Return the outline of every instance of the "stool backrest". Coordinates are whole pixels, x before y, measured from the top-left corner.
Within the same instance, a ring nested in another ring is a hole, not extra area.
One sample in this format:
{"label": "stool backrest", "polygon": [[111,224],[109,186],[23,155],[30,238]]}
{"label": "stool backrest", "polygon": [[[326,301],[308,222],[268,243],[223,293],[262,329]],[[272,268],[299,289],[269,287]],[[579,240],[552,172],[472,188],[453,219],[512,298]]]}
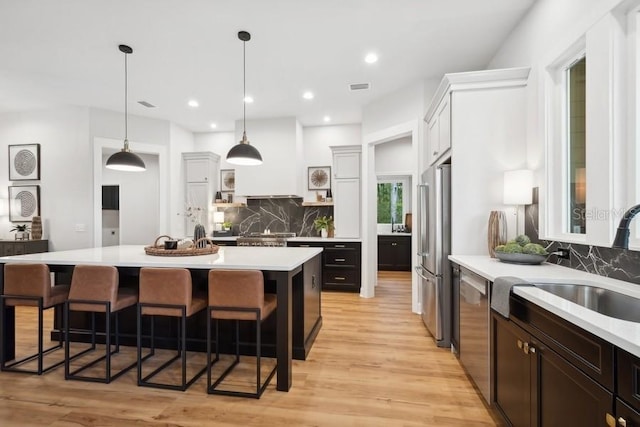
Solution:
{"label": "stool backrest", "polygon": [[140,269],[139,294],[139,303],[163,304],[191,306],[192,302],[192,280],[189,270],[181,268],[151,268],[145,267]]}
{"label": "stool backrest", "polygon": [[256,270],[220,270],[216,269],[209,272],[209,306],[227,307],[260,308],[264,307],[264,285],[263,272]]}
{"label": "stool backrest", "polygon": [[51,293],[51,283],[49,267],[45,264],[10,264],[4,265],[4,295],[16,295],[40,297],[46,298]]}
{"label": "stool backrest", "polygon": [[119,281],[117,268],[111,266],[78,265],[74,267],[69,295],[69,300],[87,300],[105,302],[110,301],[112,310],[115,306],[117,298]]}

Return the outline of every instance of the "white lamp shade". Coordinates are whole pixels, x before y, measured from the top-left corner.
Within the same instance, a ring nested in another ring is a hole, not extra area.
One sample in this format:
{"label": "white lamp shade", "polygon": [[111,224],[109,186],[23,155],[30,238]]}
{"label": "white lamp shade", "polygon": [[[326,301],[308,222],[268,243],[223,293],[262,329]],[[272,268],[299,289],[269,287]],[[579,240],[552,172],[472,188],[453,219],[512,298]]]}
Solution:
{"label": "white lamp shade", "polygon": [[223,223],[224,221],[224,212],[214,212],[214,223]]}
{"label": "white lamp shade", "polygon": [[513,170],[504,172],[504,185],[503,202],[507,205],[527,205],[532,203],[532,194],[533,174],[531,170]]}

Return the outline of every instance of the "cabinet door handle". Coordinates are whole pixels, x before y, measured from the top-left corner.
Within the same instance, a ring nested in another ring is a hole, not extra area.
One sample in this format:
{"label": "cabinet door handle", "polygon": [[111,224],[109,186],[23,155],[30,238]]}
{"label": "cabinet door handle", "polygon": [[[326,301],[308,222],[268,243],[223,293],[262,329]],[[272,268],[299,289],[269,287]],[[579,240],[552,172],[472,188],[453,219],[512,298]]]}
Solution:
{"label": "cabinet door handle", "polygon": [[299,245],[299,247],[310,247],[310,245],[306,245],[302,244],[304,245]]}
{"label": "cabinet door handle", "polygon": [[336,280],[346,280],[345,277],[337,276],[333,278]]}
{"label": "cabinet door handle", "polygon": [[620,427],[627,427],[627,423],[625,419],[623,417],[619,417],[618,419],[618,423]]}
{"label": "cabinet door handle", "polygon": [[336,257],[335,262],[344,262],[347,260],[344,258],[337,258]]}
{"label": "cabinet door handle", "polygon": [[397,244],[398,243],[394,242],[393,241],[392,246],[397,246]]}
{"label": "cabinet door handle", "polygon": [[336,248],[345,248],[345,245],[341,245],[337,244],[333,246]]}
{"label": "cabinet door handle", "polygon": [[521,340],[517,340],[517,346],[519,349],[523,349],[523,342]]}
{"label": "cabinet door handle", "polygon": [[606,413],[605,417],[606,423],[608,427],[616,427],[616,421],[613,415]]}

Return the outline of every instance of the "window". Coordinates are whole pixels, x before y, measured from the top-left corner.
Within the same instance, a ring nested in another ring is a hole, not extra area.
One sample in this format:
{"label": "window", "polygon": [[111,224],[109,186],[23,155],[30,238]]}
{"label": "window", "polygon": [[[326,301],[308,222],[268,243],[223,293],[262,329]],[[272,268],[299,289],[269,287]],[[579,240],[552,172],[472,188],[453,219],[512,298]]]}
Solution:
{"label": "window", "polygon": [[566,101],[565,105],[566,135],[566,155],[567,163],[566,167],[567,175],[564,183],[569,186],[566,190],[568,207],[567,211],[569,215],[567,223],[568,227],[567,233],[586,234],[585,208],[586,204],[586,140],[585,136],[586,120],[586,57],[582,57],[566,69]]}
{"label": "window", "polygon": [[395,229],[400,225],[404,225],[406,213],[411,212],[411,176],[399,175],[379,175],[377,182],[377,223],[382,226],[379,231],[385,230],[389,232],[392,225]]}
{"label": "window", "polygon": [[377,222],[380,224],[394,224],[403,223],[403,183],[400,182],[386,183],[378,183],[377,190]]}

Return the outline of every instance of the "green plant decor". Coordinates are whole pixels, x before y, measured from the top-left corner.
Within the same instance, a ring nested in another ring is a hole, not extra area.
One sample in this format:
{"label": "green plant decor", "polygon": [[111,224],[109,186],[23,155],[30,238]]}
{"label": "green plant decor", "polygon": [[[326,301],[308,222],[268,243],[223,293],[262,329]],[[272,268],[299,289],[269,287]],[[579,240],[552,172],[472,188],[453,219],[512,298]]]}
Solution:
{"label": "green plant decor", "polygon": [[323,217],[316,218],[314,221],[314,226],[316,230],[320,232],[320,231],[324,229],[328,231],[333,227],[334,220],[333,220],[332,216],[326,217],[328,216],[321,216]]}
{"label": "green plant decor", "polygon": [[222,223],[222,226],[224,230],[230,230],[233,224],[233,223],[229,221],[226,221]]}
{"label": "green plant decor", "polygon": [[11,232],[15,231],[20,232],[24,232],[29,231],[29,227],[28,224],[23,224],[25,225],[16,225],[9,231]]}

